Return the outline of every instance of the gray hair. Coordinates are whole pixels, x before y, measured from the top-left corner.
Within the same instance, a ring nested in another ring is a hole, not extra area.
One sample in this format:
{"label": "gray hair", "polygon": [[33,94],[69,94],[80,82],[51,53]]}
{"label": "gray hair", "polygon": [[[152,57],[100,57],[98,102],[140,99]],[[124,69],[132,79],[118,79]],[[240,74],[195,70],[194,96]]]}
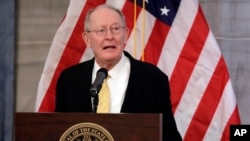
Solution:
{"label": "gray hair", "polygon": [[91,14],[97,9],[105,7],[105,8],[109,8],[109,9],[113,10],[119,14],[122,20],[122,23],[125,27],[126,25],[126,23],[124,14],[118,9],[110,5],[106,4],[102,4],[98,6],[93,9],[90,9],[87,13],[85,18],[84,27],[84,31],[87,32],[89,30],[90,26],[90,22],[89,22]]}

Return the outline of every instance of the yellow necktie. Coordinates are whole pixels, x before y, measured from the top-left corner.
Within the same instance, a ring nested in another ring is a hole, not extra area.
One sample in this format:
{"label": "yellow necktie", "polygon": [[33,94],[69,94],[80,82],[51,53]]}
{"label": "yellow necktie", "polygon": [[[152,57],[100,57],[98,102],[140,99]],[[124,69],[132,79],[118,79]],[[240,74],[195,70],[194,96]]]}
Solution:
{"label": "yellow necktie", "polygon": [[101,90],[100,89],[99,96],[99,101],[97,109],[97,113],[108,113],[110,108],[110,95],[109,88],[107,82],[108,77],[109,79],[109,75],[106,79],[104,79]]}

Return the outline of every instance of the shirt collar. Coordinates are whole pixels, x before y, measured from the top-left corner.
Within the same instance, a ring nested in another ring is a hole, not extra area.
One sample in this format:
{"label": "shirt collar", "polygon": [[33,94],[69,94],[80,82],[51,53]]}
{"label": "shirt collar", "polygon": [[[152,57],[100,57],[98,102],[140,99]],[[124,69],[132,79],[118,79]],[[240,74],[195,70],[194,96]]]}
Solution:
{"label": "shirt collar", "polygon": [[[108,73],[112,80],[113,79],[117,84],[122,79],[123,75],[125,75],[130,74],[127,72],[130,72],[130,64],[129,59],[123,54],[125,53],[123,53],[121,58],[119,62],[110,70],[109,69]],[[100,67],[97,63],[95,60],[94,65],[92,76],[92,81],[93,83],[95,76],[96,78],[96,73],[100,68]]]}

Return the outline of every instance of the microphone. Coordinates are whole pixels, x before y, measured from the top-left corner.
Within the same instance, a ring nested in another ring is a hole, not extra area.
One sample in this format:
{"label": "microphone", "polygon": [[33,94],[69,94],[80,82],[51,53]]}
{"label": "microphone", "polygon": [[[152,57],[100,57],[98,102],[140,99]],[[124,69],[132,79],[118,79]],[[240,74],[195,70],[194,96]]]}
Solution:
{"label": "microphone", "polygon": [[107,79],[107,77],[108,72],[107,69],[103,68],[101,68],[97,71],[96,76],[96,77],[93,84],[92,85],[90,89],[90,93],[92,97],[97,97],[97,95],[99,92],[102,86],[103,81],[106,77]]}

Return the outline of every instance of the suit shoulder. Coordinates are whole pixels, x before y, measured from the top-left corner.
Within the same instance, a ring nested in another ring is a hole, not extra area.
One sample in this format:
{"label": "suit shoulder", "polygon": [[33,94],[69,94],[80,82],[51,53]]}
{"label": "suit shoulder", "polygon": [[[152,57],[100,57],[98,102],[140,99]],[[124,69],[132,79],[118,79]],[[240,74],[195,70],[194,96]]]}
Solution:
{"label": "suit shoulder", "polygon": [[164,74],[165,76],[165,73],[164,73],[155,65],[148,62],[144,62],[137,60],[138,62],[138,66],[142,67],[144,70],[150,73],[150,72],[153,73],[151,72],[156,72],[160,74]]}
{"label": "suit shoulder", "polygon": [[142,62],[144,61],[137,60],[130,55],[129,53],[125,52],[125,54],[129,59],[131,63],[131,67],[137,75],[138,73],[140,74],[152,76],[165,77],[169,77],[155,65],[151,63],[147,62]]}
{"label": "suit shoulder", "polygon": [[76,74],[77,75],[79,73],[87,72],[91,70],[90,68],[93,68],[90,66],[93,66],[93,61],[91,60],[90,60],[76,64],[73,65],[68,67],[63,70],[62,70],[61,74],[68,74],[72,75]]}
{"label": "suit shoulder", "polygon": [[155,65],[147,62],[143,62],[138,60],[134,60],[133,64],[131,61],[131,68],[135,68],[134,69],[137,73],[135,74],[138,74],[149,77],[150,79],[152,76],[152,79],[168,79],[168,76]]}

